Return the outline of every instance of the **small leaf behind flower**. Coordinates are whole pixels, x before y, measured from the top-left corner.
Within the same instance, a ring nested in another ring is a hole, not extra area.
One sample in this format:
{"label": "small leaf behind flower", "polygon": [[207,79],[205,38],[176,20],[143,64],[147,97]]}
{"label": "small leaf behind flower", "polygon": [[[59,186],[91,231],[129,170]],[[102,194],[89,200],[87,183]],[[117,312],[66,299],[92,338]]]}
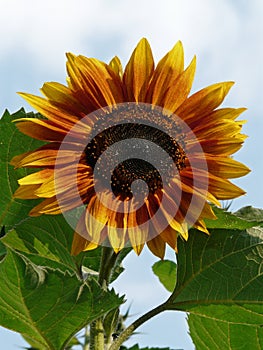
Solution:
{"label": "small leaf behind flower", "polygon": [[[212,228],[221,229],[219,228],[226,229],[233,229],[244,230],[256,226],[260,225],[260,222],[263,222],[263,215],[261,210],[261,217],[253,216],[252,211],[253,213],[255,208],[249,207],[250,209],[246,210],[247,207],[241,209],[235,213],[228,212],[223,209],[218,208],[213,206],[213,210],[218,218],[215,220],[205,219],[205,222],[208,229]],[[246,215],[250,215],[250,220],[248,220]]]}
{"label": "small leaf behind flower", "polygon": [[258,208],[254,208],[251,206],[247,206],[238,210],[235,214],[237,216],[244,220],[255,222],[255,219],[258,223],[263,224],[263,209]]}
{"label": "small leaf behind flower", "polygon": [[173,261],[167,260],[160,260],[162,261],[157,261],[152,267],[152,269],[154,273],[159,279],[159,280],[168,291],[171,292],[174,290],[176,282],[176,265]]}

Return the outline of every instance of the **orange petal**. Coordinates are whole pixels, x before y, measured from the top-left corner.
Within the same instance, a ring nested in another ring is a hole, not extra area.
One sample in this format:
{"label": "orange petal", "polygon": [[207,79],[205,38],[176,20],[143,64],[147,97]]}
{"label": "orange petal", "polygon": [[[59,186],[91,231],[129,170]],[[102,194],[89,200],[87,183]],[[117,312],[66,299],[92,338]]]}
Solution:
{"label": "orange petal", "polygon": [[184,68],[184,55],[182,43],[179,41],[159,62],[155,70],[147,93],[146,102],[153,103],[154,105],[158,105],[163,106],[163,101],[164,95],[166,91],[175,81],[179,75],[183,72]]}
{"label": "orange petal", "polygon": [[[220,108],[202,116],[202,122],[205,126],[208,123],[215,122],[221,120],[230,120],[234,121],[239,115],[245,111],[246,111],[246,108]],[[192,121],[188,124],[192,130],[200,125],[200,121],[198,117],[198,120],[190,120]]]}
{"label": "orange petal", "polygon": [[205,125],[199,126],[195,128],[192,130],[199,140],[200,141],[204,139],[214,139],[218,138],[219,139],[225,137],[231,138],[235,136],[240,134],[242,127],[239,122],[237,122],[230,120],[224,120],[220,121],[210,121],[210,123],[206,123]]}
{"label": "orange petal", "polygon": [[86,210],[84,210],[81,215],[76,227],[75,233],[74,234],[71,249],[71,253],[72,255],[76,255],[83,251],[90,250],[97,248],[98,246],[97,244],[88,240],[87,237],[89,237],[88,233],[87,233],[85,221]]}
{"label": "orange petal", "polygon": [[127,224],[128,228],[128,234],[132,247],[138,256],[141,252],[143,248],[146,241],[147,241],[149,225],[148,222],[148,214],[147,209],[145,205],[142,206],[136,210],[132,210],[134,206],[133,202],[134,200],[132,197],[131,201],[131,211],[129,212]]}
{"label": "orange petal", "polygon": [[[220,206],[220,202],[210,193],[208,191],[208,187],[204,186],[199,186],[193,183],[192,177],[191,176],[191,180],[189,176],[185,178],[184,177],[184,172],[182,172],[181,175],[181,181],[179,181],[176,178],[172,179],[171,183],[171,187],[172,187],[174,191],[181,192],[185,192],[198,197],[202,200],[207,200],[216,205]],[[209,176],[207,173],[207,177],[203,176],[204,180],[204,184],[208,183]],[[194,180],[197,181],[197,178]]]}
{"label": "orange petal", "polygon": [[99,198],[95,195],[89,202],[87,206],[85,221],[87,230],[89,232],[90,238],[94,243],[99,244],[101,243],[101,233],[107,223],[108,219],[109,211],[107,207],[103,205]]}
{"label": "orange petal", "polygon": [[79,67],[79,73],[82,79],[83,88],[86,93],[86,98],[95,106],[99,108],[106,106],[112,106],[116,104],[124,101],[123,97],[122,88],[120,80],[108,65],[94,58],[89,58],[82,56],[77,56],[75,60],[75,64]]}
{"label": "orange petal", "polygon": [[236,137],[232,139],[227,138],[217,139],[200,140],[200,144],[203,149],[205,153],[208,153],[212,155],[219,155],[219,156],[223,154],[226,155],[231,155],[238,151],[242,146],[244,142],[245,136],[246,135],[240,135],[240,137]]}
{"label": "orange petal", "polygon": [[46,169],[39,171],[26,176],[18,180],[19,185],[26,185],[41,184],[51,176],[53,175],[53,169]]}
{"label": "orange petal", "polygon": [[21,155],[16,156],[11,160],[10,164],[17,168],[22,167],[45,167],[57,165],[70,165],[68,164],[79,162],[80,158],[79,149],[78,145],[76,148],[73,144],[68,144],[69,148],[59,152],[58,151],[61,145],[60,143],[52,142],[41,147],[35,150],[36,151],[27,152]]}
{"label": "orange petal", "polygon": [[[44,214],[55,215],[60,214],[63,212],[65,212],[83,205],[83,201],[80,196],[76,197],[76,193],[72,191],[68,191],[64,193],[63,198],[60,198],[60,201],[57,200],[56,196],[51,197],[44,200],[38,205],[31,210],[30,215],[33,216],[38,216]],[[92,191],[89,193],[89,197],[92,197],[93,192]]]}
{"label": "orange petal", "polygon": [[40,186],[36,184],[34,185],[23,185],[18,188],[13,195],[14,198],[25,199],[32,199],[39,198],[35,193],[35,192],[39,187]]}
{"label": "orange petal", "polygon": [[51,121],[52,121],[61,125],[62,124],[64,128],[70,129],[78,120],[78,118],[74,115],[65,111],[61,111],[60,109],[53,106],[52,103],[44,98],[30,94],[23,93],[19,93],[19,95],[23,97],[28,103],[40,113]]}
{"label": "orange petal", "polygon": [[211,206],[212,205],[210,205],[206,202],[205,202],[201,213],[200,216],[200,218],[204,218],[212,220],[216,220],[217,218]]}
{"label": "orange petal", "polygon": [[61,212],[62,212],[59,204],[56,199],[56,197],[54,197],[46,199],[32,209],[29,214],[31,216],[39,216],[43,214],[49,214],[54,215],[61,214]]}
{"label": "orange petal", "polygon": [[[16,167],[37,167],[54,166],[57,160],[57,153],[59,153],[55,150],[38,150],[40,151],[35,151],[30,154],[27,155],[22,159],[18,162],[17,161],[19,158],[14,157],[12,160],[12,163],[16,163]],[[65,153],[65,158],[61,159],[62,164],[68,164],[68,163],[73,161],[74,160],[71,154],[68,154],[68,157]]]}
{"label": "orange petal", "polygon": [[203,220],[197,220],[195,224],[194,223],[194,227],[200,231],[201,231],[209,235],[209,232]]}
{"label": "orange petal", "polygon": [[[199,180],[200,184],[204,184],[208,182],[208,191],[214,195],[217,199],[232,199],[240,196],[246,193],[245,192],[245,191],[230,182],[229,180],[218,177],[210,173],[208,173],[199,169],[195,169],[195,181]],[[184,169],[183,174],[186,180],[187,178],[192,179],[193,174],[192,173],[192,172]]]}
{"label": "orange petal", "polygon": [[215,156],[207,155],[206,158],[208,166],[209,172],[219,177],[226,178],[236,178],[241,177],[249,173],[251,171],[248,167],[241,163],[231,158],[228,158],[219,156]]}
{"label": "orange petal", "polygon": [[79,91],[83,90],[83,86],[82,79],[79,72],[79,67],[76,62],[77,56],[71,53],[66,53],[67,60],[66,65],[67,70],[69,77],[68,82],[70,89],[75,91]]}
{"label": "orange petal", "polygon": [[61,107],[63,107],[63,109],[73,113],[73,115],[81,115],[81,113],[87,113],[87,109],[81,103],[74,95],[71,89],[59,83],[55,82],[48,82],[50,83],[45,83],[41,89],[40,89],[43,94],[47,97],[50,102],[56,104]]}
{"label": "orange petal", "polygon": [[71,168],[70,166],[54,170],[52,175],[44,181],[35,193],[40,197],[49,198],[67,191],[74,188],[74,184],[77,186],[76,195],[77,197],[79,194],[81,189],[85,188],[85,191],[88,192],[88,190],[94,186],[92,175],[92,169],[87,166],[84,172],[80,172],[78,167],[77,170],[74,164]]}
{"label": "orange petal", "polygon": [[66,53],[67,60],[66,64],[67,72],[69,76],[68,82],[69,84],[70,89],[74,90],[75,91],[81,91],[83,88],[82,80],[80,76],[78,64],[77,66],[76,61],[77,56],[71,53]]}
{"label": "orange petal", "polygon": [[75,232],[73,238],[71,249],[71,255],[75,256],[82,252],[82,251],[86,251],[95,249],[99,246],[92,242],[91,242],[87,240],[82,236]]}
{"label": "orange petal", "polygon": [[209,176],[211,180],[209,186],[209,192],[210,192],[216,197],[221,200],[237,198],[238,197],[245,194],[246,192],[239,187],[235,185],[229,181],[225,179],[222,179],[218,177],[214,177],[211,179],[212,175]]}
{"label": "orange petal", "polygon": [[177,253],[177,239],[178,235],[176,231],[170,226],[168,226],[164,231],[160,233],[160,235],[163,240],[164,241],[169,244],[172,249],[174,249]]}
{"label": "orange petal", "polygon": [[[161,237],[160,235],[156,235],[155,237],[147,242],[147,245],[151,252],[155,255],[161,259],[163,259],[165,254],[165,243]],[[150,228],[150,229],[153,236],[154,229],[153,227]]]}
{"label": "orange petal", "polygon": [[223,101],[225,97],[234,83],[232,82],[226,82],[214,84],[203,89],[197,92],[191,96],[183,103],[182,102],[181,106],[174,112],[182,118],[188,123],[195,119],[199,116],[206,114],[212,111],[220,105]]}
{"label": "orange petal", "polygon": [[122,78],[123,74],[123,70],[122,65],[120,59],[116,56],[110,61],[109,65],[111,68],[115,73],[115,74],[121,78]]}
{"label": "orange petal", "polygon": [[57,126],[53,123],[49,121],[37,119],[29,118],[22,118],[24,119],[19,119],[14,122],[16,122],[16,126],[19,130],[21,132],[31,137],[39,140],[48,141],[62,141],[68,132],[69,131]]}
{"label": "orange petal", "polygon": [[183,218],[180,219],[182,220],[178,220],[178,215],[180,212],[180,210],[178,210],[177,206],[173,201],[168,195],[169,194],[165,194],[166,198],[167,204],[165,207],[161,206],[161,210],[163,211],[163,214],[166,218],[168,225],[166,228],[169,226],[175,231],[179,233],[184,237],[188,236],[188,229],[183,220]]}
{"label": "orange petal", "polygon": [[146,93],[154,68],[154,62],[150,45],[146,39],[142,39],[138,44],[133,53],[126,67],[124,72],[123,79],[127,91],[128,101],[144,102]]}
{"label": "orange petal", "polygon": [[107,226],[108,232],[108,237],[111,244],[115,252],[116,253],[117,253],[122,249],[124,248],[126,241],[126,237],[127,225],[126,227],[125,222],[123,219],[123,213],[117,211],[121,208],[122,204],[120,203],[114,208],[113,206],[111,212]]}
{"label": "orange petal", "polygon": [[192,85],[194,77],[196,66],[196,59],[194,56],[194,58],[186,70],[181,73],[175,81],[169,88],[166,93],[164,99],[163,108],[172,113],[184,102],[190,92]]}

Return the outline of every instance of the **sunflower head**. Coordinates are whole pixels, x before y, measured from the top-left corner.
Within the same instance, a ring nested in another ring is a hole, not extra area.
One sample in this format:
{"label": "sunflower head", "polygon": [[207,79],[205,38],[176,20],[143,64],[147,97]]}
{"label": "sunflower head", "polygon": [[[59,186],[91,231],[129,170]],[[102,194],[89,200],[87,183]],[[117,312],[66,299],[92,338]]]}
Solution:
{"label": "sunflower head", "polygon": [[[34,138],[46,141],[45,145],[31,152],[13,157],[12,164],[16,167],[33,167],[39,170],[19,180],[19,187],[13,196],[24,199],[43,198],[42,202],[31,210],[30,215],[35,216],[46,214],[54,215],[62,213],[75,230],[71,253],[77,254],[81,251],[93,249],[102,244],[112,246],[116,253],[130,243],[138,255],[146,244],[156,256],[163,258],[166,244],[177,250],[177,236],[188,239],[188,228],[193,226],[207,234],[204,218],[215,219],[211,204],[220,205],[219,200],[230,199],[240,196],[245,192],[228,180],[248,174],[249,170],[246,166],[234,160],[232,156],[243,144],[245,137],[241,132],[243,122],[235,120],[243,112],[243,108],[219,108],[233,83],[229,82],[218,83],[205,88],[189,96],[194,76],[196,61],[194,57],[188,67],[184,67],[183,45],[179,41],[155,66],[150,46],[145,38],[138,44],[124,70],[119,59],[115,57],[108,64],[92,58],[67,54],[67,86],[57,83],[45,83],[41,90],[45,97],[21,94],[42,115],[43,119],[27,118],[15,120],[20,131]],[[80,208],[76,223],[68,213],[75,208]]]}

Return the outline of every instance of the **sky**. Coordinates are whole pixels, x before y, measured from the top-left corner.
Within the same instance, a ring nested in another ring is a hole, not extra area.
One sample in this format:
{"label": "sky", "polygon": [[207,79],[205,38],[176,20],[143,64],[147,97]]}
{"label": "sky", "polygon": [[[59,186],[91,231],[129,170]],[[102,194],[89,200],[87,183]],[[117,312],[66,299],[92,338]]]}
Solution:
{"label": "sky", "polygon": [[[246,195],[233,201],[231,208],[234,211],[247,204],[262,208],[263,188],[261,184],[263,168],[262,151],[263,110],[262,106],[263,52],[263,2],[259,0],[161,0],[100,0],[96,1],[86,0],[2,0],[0,16],[0,115],[7,108],[11,113],[23,107],[28,111],[32,109],[15,93],[21,91],[36,94],[44,82],[51,81],[65,82],[65,52],[71,52],[97,58],[107,62],[117,54],[125,65],[140,38],[145,37],[149,40],[157,62],[179,39],[183,42],[187,64],[195,54],[197,58],[197,68],[193,92],[208,85],[222,81],[236,81],[223,105],[231,107],[244,107],[248,109],[241,118],[247,120],[244,131],[249,137],[241,150],[234,157],[249,166],[252,172],[247,176],[234,182],[247,191]],[[131,304],[132,320],[166,299],[168,295],[151,272],[151,266],[156,260],[145,249],[140,257],[130,254],[124,263],[127,270],[119,279],[115,286],[118,291],[127,295],[128,303],[124,306],[124,310]],[[192,350],[194,348],[188,335],[185,315],[171,312],[158,316],[139,329],[140,333],[132,338],[128,344],[138,343],[142,346],[169,346],[174,349]],[[6,350],[14,350],[26,345],[18,334],[0,328],[1,346]],[[173,252],[168,251],[167,258],[174,258]]]}

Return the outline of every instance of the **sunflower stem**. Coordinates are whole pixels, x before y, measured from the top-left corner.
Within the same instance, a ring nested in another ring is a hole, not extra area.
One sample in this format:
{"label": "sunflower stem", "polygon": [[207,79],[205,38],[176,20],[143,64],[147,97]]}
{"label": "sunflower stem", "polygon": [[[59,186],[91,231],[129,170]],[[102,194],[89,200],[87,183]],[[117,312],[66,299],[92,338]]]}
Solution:
{"label": "sunflower stem", "polygon": [[118,254],[115,253],[112,248],[107,247],[103,247],[102,249],[102,253],[99,273],[98,282],[101,286],[105,285],[108,286],[112,270],[115,264]]}
{"label": "sunflower stem", "polygon": [[104,335],[103,320],[104,319],[100,318],[91,323],[90,328],[90,350],[104,350]]}
{"label": "sunflower stem", "polygon": [[[116,261],[118,254],[115,253],[112,248],[106,247],[102,247],[102,250],[99,273],[98,282],[103,288],[107,288],[109,284],[110,280],[111,273]],[[91,323],[90,328],[90,350],[104,350],[105,346],[103,321],[103,318],[101,317]]]}
{"label": "sunflower stem", "polygon": [[144,323],[153,317],[163,312],[164,311],[168,310],[168,303],[166,302],[162,304],[161,304],[155,308],[146,313],[136,320],[122,332],[119,336],[112,344],[109,349],[110,350],[119,350],[120,346],[131,336],[134,331],[135,330]]}

